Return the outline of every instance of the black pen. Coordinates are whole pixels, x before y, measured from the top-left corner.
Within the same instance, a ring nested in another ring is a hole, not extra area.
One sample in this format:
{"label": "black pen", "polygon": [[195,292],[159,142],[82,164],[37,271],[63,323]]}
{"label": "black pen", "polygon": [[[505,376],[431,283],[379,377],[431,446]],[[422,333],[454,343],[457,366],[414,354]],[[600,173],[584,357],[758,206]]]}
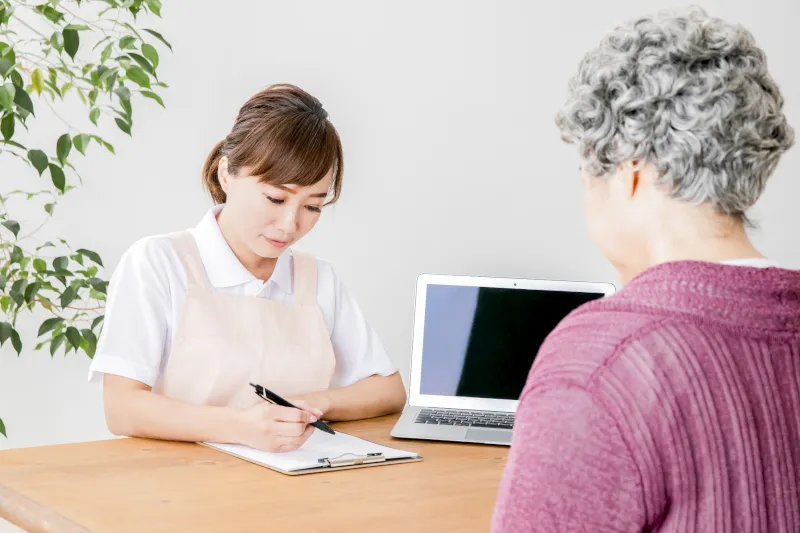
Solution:
{"label": "black pen", "polygon": [[[254,388],[257,395],[266,400],[279,405],[292,408],[300,409],[300,408],[292,404],[278,395],[260,385],[251,383],[249,384]],[[335,434],[334,430],[321,420],[318,420],[310,425],[330,434]]]}

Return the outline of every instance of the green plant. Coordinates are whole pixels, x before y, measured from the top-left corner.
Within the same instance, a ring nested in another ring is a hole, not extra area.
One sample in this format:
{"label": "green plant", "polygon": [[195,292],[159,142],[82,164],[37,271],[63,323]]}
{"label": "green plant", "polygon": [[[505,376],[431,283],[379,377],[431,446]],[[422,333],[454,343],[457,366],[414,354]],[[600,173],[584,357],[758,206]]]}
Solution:
{"label": "green plant", "polygon": [[[17,157],[31,169],[31,186],[0,192],[0,347],[9,341],[19,356],[24,343],[16,327],[21,316],[39,311],[47,316],[39,325],[37,350],[47,346],[52,357],[60,348],[66,356],[72,349],[93,357],[102,322],[107,282],[101,276],[102,260],[96,252],[85,248],[74,248],[62,238],[44,242],[36,236],[49,220],[63,195],[80,185],[82,179],[74,164],[77,153],[87,157],[89,150],[103,148],[114,154],[114,147],[97,133],[109,124],[131,136],[133,121],[133,102],[145,97],[165,106],[157,91],[167,87],[158,77],[159,55],[157,48],[172,47],[157,30],[135,27],[144,13],[160,17],[161,0],[52,0],[46,1],[0,0],[0,163]],[[42,110],[53,114],[65,128],[53,147],[31,146],[25,138]],[[60,117],[59,105],[74,109],[76,105],[85,107],[85,127],[77,128]],[[27,213],[40,204],[42,220],[30,223],[11,215],[21,202]],[[2,189],[13,178],[4,172]],[[6,428],[0,418],[0,434],[6,435]]]}

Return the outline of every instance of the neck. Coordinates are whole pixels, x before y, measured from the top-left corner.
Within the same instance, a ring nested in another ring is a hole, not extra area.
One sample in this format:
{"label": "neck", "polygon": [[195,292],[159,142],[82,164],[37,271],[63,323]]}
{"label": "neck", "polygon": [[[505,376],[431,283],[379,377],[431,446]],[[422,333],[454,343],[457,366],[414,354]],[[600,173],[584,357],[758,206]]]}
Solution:
{"label": "neck", "polygon": [[630,267],[620,269],[621,276],[626,283],[644,270],[659,264],[677,261],[700,261],[717,263],[729,260],[765,257],[753,245],[748,236],[743,222],[737,218],[713,212],[707,207],[680,206],[675,210],[667,211],[651,225],[651,231],[647,231],[644,240],[645,244],[640,260]]}
{"label": "neck", "polygon": [[217,215],[217,221],[221,232],[226,241],[234,254],[243,266],[258,279],[267,280],[271,277],[277,263],[277,258],[268,258],[262,257],[253,252],[251,248],[244,242],[234,230],[230,217],[226,213],[224,207]]}

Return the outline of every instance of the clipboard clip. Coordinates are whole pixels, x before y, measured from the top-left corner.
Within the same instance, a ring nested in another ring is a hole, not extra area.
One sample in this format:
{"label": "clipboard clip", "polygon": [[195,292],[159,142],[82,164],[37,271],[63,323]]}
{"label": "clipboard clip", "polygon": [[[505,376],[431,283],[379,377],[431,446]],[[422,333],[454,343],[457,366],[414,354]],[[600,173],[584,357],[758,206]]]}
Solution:
{"label": "clipboard clip", "polygon": [[382,453],[369,453],[365,455],[359,455],[348,453],[332,458],[322,458],[317,461],[324,466],[333,468],[337,467],[358,465],[383,462],[387,461],[385,457]]}

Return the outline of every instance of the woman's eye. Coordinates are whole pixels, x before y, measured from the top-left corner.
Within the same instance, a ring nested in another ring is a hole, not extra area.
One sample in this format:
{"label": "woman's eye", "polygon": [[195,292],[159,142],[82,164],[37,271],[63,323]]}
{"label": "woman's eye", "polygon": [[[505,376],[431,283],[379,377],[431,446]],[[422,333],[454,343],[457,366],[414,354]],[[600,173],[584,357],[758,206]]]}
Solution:
{"label": "woman's eye", "polygon": [[321,208],[316,206],[306,206],[306,208],[310,211],[315,213],[319,213],[321,212]]}
{"label": "woman's eye", "polygon": [[275,204],[279,205],[284,203],[284,200],[280,199],[278,199],[268,196],[266,196],[267,199],[274,204]]}

